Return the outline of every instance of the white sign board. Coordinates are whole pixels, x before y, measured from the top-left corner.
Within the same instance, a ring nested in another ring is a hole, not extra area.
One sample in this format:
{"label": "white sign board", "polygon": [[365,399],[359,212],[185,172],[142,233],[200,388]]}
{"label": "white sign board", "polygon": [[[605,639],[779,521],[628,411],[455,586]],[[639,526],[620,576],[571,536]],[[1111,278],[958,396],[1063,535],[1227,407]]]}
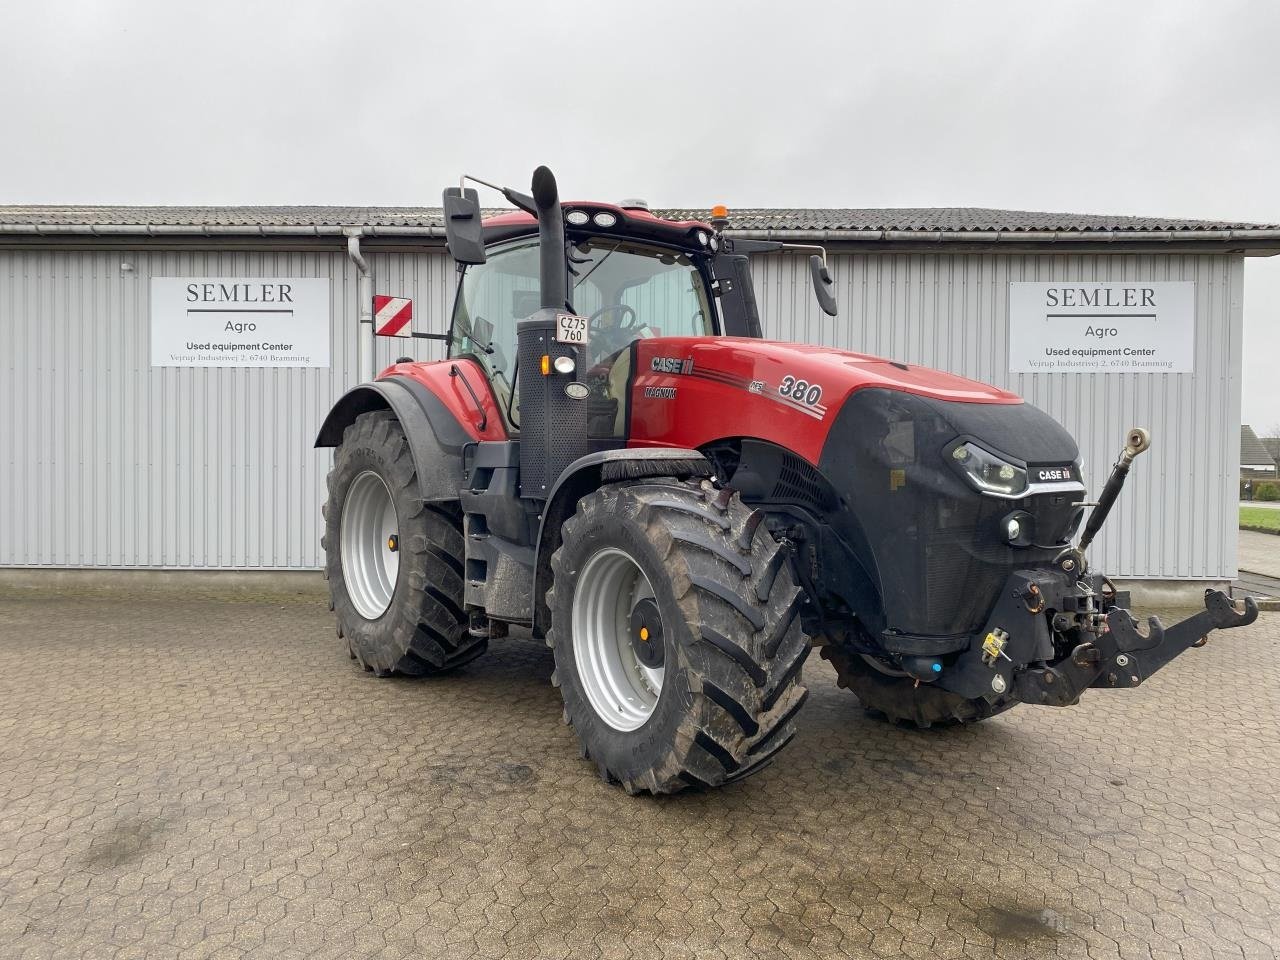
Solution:
{"label": "white sign board", "polygon": [[309,278],[275,278],[153,277],[150,284],[151,366],[212,367],[330,367],[330,280]]}
{"label": "white sign board", "polygon": [[1195,286],[1193,281],[1134,281],[1112,282],[1062,281],[1009,283],[1009,370],[1016,373],[1189,373],[1194,371],[1195,314]]}

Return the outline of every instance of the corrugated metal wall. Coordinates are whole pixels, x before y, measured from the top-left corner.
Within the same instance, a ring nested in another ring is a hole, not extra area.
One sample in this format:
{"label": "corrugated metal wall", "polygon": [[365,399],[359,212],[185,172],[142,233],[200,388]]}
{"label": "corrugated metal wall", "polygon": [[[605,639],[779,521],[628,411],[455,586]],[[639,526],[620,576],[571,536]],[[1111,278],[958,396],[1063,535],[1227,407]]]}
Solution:
{"label": "corrugated metal wall", "polygon": [[[321,566],[319,508],[330,454],[310,446],[330,402],[356,380],[357,275],[344,252],[136,251],[0,250],[0,434],[0,566],[308,569]],[[1215,578],[1235,575],[1236,433],[1239,421],[1242,260],[1232,256],[1061,256],[863,254],[834,257],[842,316],[831,321],[814,306],[804,258],[768,257],[755,264],[757,292],[769,336],[841,346],[944,368],[1009,387],[1061,419],[1081,441],[1091,483],[1101,483],[1127,425],[1151,426],[1158,445],[1136,467],[1128,491],[1094,554],[1102,568],[1121,576]],[[1197,281],[1197,366],[1195,375],[1007,374],[1007,283],[1012,280],[1141,280]],[[149,365],[148,291],[150,276],[330,277],[333,365],[328,369],[152,369]],[[371,254],[377,292],[414,297],[421,330],[444,331],[455,284],[452,263],[441,253],[414,251]],[[403,354],[425,359],[443,356],[440,343],[378,340],[378,367]]]}
{"label": "corrugated metal wall", "polygon": [[[319,507],[332,453],[311,447],[320,423],[336,397],[356,380],[357,274],[345,252],[14,251],[0,251],[0,435],[0,566],[308,569],[321,566]],[[149,366],[149,281],[152,276],[317,277],[331,279],[331,367],[327,369],[182,369]],[[419,311],[436,328],[445,327],[454,267],[442,253],[373,253],[377,290],[412,296]],[[442,356],[441,345],[432,341],[379,340],[377,358],[384,365],[403,353],[426,359]]]}

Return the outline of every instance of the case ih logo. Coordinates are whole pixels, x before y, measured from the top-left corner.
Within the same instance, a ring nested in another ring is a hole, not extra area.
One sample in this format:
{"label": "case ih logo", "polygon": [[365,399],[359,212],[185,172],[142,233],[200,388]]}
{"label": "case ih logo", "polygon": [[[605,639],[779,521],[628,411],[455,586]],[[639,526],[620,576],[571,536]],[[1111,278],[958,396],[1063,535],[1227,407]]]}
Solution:
{"label": "case ih logo", "polygon": [[687,375],[692,373],[694,366],[692,358],[654,357],[651,361],[651,370],[658,373],[677,374]]}
{"label": "case ih logo", "polygon": [[412,338],[412,300],[382,295],[374,295],[374,318],[375,334],[379,336]]}
{"label": "case ih logo", "polygon": [[1035,468],[1035,478],[1037,482],[1050,482],[1069,481],[1074,479],[1073,469],[1068,466],[1064,467],[1039,467]]}

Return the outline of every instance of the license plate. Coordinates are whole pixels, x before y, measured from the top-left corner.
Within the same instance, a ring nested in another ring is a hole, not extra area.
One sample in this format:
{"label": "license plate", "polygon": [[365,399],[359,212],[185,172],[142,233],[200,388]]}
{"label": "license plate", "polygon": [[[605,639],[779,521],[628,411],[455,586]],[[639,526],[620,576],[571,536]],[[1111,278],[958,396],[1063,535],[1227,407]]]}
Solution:
{"label": "license plate", "polygon": [[586,345],[587,339],[588,319],[583,317],[570,314],[561,313],[556,315],[556,329],[555,338],[556,342],[578,345]]}

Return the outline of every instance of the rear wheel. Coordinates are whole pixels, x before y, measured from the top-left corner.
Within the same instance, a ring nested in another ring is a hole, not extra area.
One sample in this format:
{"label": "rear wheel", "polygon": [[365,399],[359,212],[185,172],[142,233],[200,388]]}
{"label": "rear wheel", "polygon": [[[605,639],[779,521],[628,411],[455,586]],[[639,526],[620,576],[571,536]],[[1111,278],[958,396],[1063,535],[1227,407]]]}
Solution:
{"label": "rear wheel", "polygon": [[927,683],[920,683],[910,676],[895,674],[870,662],[864,655],[834,646],[823,646],[820,654],[836,668],[838,685],[851,691],[858,699],[870,717],[901,725],[921,728],[944,727],[981,721],[1010,709],[1018,702],[1010,698],[1000,698],[993,702],[983,698],[969,699]]}
{"label": "rear wheel", "polygon": [[673,793],[688,785],[714,786],[749,775],[766,765],[795,735],[795,718],[808,693],[797,681],[809,648],[798,619],[800,595],[793,582],[785,553],[761,525],[761,515],[744,505],[736,495],[710,485],[662,480],[610,485],[583,498],[563,529],[563,544],[551,558],[555,584],[548,597],[552,626],[547,638],[555,657],[555,681],[564,697],[566,719],[605,779],[619,782],[630,792]]}
{"label": "rear wheel", "polygon": [[339,636],[346,639],[352,656],[379,677],[395,673],[422,675],[452,669],[484,653],[486,640],[469,637],[463,605],[463,542],[459,512],[450,504],[424,504],[419,495],[416,472],[403,428],[390,410],[361,414],[346,430],[328,478],[328,500],[324,507],[327,578]]}

